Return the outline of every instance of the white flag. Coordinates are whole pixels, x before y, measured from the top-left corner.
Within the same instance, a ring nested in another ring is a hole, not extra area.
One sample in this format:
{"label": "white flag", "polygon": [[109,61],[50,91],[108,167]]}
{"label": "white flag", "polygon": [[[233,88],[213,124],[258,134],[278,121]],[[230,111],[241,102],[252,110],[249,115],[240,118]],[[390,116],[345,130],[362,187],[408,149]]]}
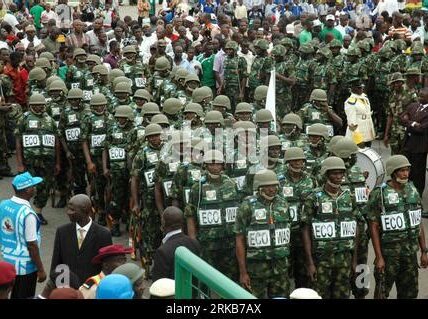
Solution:
{"label": "white flag", "polygon": [[276,98],[276,82],[275,69],[273,69],[272,71],[271,69],[271,74],[267,93],[266,104],[265,108],[270,111],[274,119],[274,131],[277,132],[277,128],[276,107],[276,102],[275,104]]}

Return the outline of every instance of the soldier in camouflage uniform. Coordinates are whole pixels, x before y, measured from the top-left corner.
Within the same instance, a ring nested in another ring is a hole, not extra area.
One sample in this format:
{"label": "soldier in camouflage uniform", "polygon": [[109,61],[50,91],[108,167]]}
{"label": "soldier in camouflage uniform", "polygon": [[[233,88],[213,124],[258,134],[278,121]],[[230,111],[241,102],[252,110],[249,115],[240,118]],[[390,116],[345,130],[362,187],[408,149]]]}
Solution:
{"label": "soldier in camouflage uniform", "polygon": [[225,51],[227,55],[224,61],[224,78],[221,85],[216,93],[219,94],[224,93],[230,100],[231,108],[232,112],[234,112],[236,105],[244,99],[244,93],[248,76],[247,71],[247,64],[246,60],[242,57],[237,56],[238,47],[238,43],[234,41],[228,41],[225,46]]}
{"label": "soldier in camouflage uniform", "polygon": [[253,96],[253,104],[252,102],[253,109],[254,114],[257,110],[264,109],[266,105],[266,100],[267,96],[268,86],[264,85],[259,85],[255,90]]}
{"label": "soldier in camouflage uniform", "polygon": [[87,66],[89,71],[92,73],[93,73],[93,68],[97,65],[101,65],[102,63],[100,56],[92,54],[91,54],[87,56],[86,64]]}
{"label": "soldier in camouflage uniform", "polygon": [[295,67],[295,71],[296,83],[293,89],[293,106],[292,110],[295,112],[301,109],[304,104],[309,101],[309,94],[313,88],[313,77],[316,66],[316,63],[313,58],[314,50],[313,46],[307,43],[300,46],[299,50],[300,54],[300,58]]}
{"label": "soldier in camouflage uniform", "polygon": [[35,62],[34,66],[42,68],[45,72],[48,78],[49,77],[53,75],[56,75],[56,70],[54,71],[52,70],[52,66],[49,60],[45,58],[38,58]]}
{"label": "soldier in camouflage uniform", "polygon": [[266,39],[261,39],[255,43],[256,56],[251,66],[251,70],[248,76],[249,96],[250,99],[253,99],[255,89],[261,85],[267,85],[269,81],[270,70],[271,70],[274,62],[272,57],[268,56],[267,50],[269,49],[269,43]]}
{"label": "soldier in camouflage uniform", "polygon": [[54,181],[54,175],[58,174],[60,170],[60,158],[59,153],[60,145],[55,122],[46,112],[46,99],[40,94],[33,94],[29,100],[29,111],[24,113],[18,122],[15,130],[16,142],[16,152],[17,168],[18,172],[29,171],[31,175],[43,177],[44,182],[37,185],[36,190],[36,195],[33,202],[37,214],[42,224],[46,226],[47,222],[42,214],[42,210],[46,205],[49,193]]}
{"label": "soldier in camouflage uniform", "polygon": [[360,60],[362,64],[366,66],[367,74],[367,82],[366,91],[365,93],[370,96],[371,96],[371,91],[373,90],[374,80],[374,75],[377,58],[378,58],[376,53],[372,52],[372,46],[370,40],[367,38],[358,42],[358,48],[359,48],[361,52],[361,56]]}
{"label": "soldier in camouflage uniform", "polygon": [[73,53],[73,57],[76,63],[70,66],[69,65],[66,77],[66,84],[68,89],[75,88],[80,88],[83,92],[83,101],[88,104],[93,94],[94,83],[94,79],[86,64],[87,56],[86,52],[80,48],[76,48]]}
{"label": "soldier in camouflage uniform", "polygon": [[274,171],[264,170],[257,173],[254,178],[254,190],[258,193],[245,199],[238,209],[234,230],[236,234],[236,254],[238,261],[241,285],[259,298],[288,297],[290,288],[289,273],[290,236],[291,218],[286,200],[279,193],[279,181]]}
{"label": "soldier in camouflage uniform", "polygon": [[201,255],[203,259],[228,277],[233,280],[237,280],[237,266],[235,254],[235,243],[233,229],[240,198],[237,187],[234,181],[223,173],[224,169],[224,160],[223,153],[217,150],[210,150],[205,153],[203,161],[206,173],[202,175],[198,183],[195,183],[190,190],[190,200],[188,205],[186,205],[184,214],[187,220],[187,227],[188,233],[191,238],[198,239],[201,245]]}
{"label": "soldier in camouflage uniform", "polygon": [[203,126],[202,118],[204,117],[204,113],[201,105],[197,103],[188,103],[185,107],[183,111],[183,129],[190,129],[191,131],[191,135],[192,137],[196,136],[196,132],[202,128]]}
{"label": "soldier in camouflage uniform", "polygon": [[231,111],[231,102],[228,96],[224,95],[217,95],[212,102],[212,109],[218,111],[222,114],[225,121],[225,126],[228,127],[232,127],[232,126],[235,121],[235,120],[232,114],[227,111]]}
{"label": "soldier in camouflage uniform", "polygon": [[337,81],[335,68],[331,65],[332,53],[328,47],[324,47],[319,49],[316,53],[315,59],[318,62],[314,70],[313,79],[313,88],[317,89],[321,89],[327,92],[329,99],[328,101],[331,106],[333,102],[334,93],[338,82]]}
{"label": "soldier in camouflage uniform", "polygon": [[249,103],[245,102],[242,102],[237,105],[234,113],[234,117],[237,122],[242,121],[252,121],[253,119],[252,114],[253,116],[253,108]]}
{"label": "soldier in camouflage uniform", "polygon": [[132,94],[132,90],[130,82],[126,81],[128,82],[121,82],[117,83],[114,87],[114,93],[115,97],[114,102],[110,105],[108,105],[110,114],[114,114],[116,109],[119,105],[126,105],[130,106],[134,113],[137,108],[135,102],[133,102],[131,98]]}
{"label": "soldier in camouflage uniform", "polygon": [[315,189],[311,195],[307,196],[303,203],[301,218],[303,241],[307,262],[306,266],[308,275],[314,289],[320,294],[323,299],[344,299],[349,298],[350,288],[350,273],[355,271],[356,261],[356,251],[358,240],[357,222],[360,218],[358,210],[349,190],[343,190],[341,185],[346,169],[345,164],[341,158],[335,157],[329,157],[322,162],[321,175],[325,175],[326,181],[321,187]]}
{"label": "soldier in camouflage uniform", "polygon": [[157,124],[149,124],[146,128],[145,134],[147,142],[144,146],[139,149],[132,163],[131,176],[132,214],[136,215],[140,220],[141,233],[144,234],[139,243],[135,242],[138,246],[143,264],[146,271],[146,278],[150,278],[150,267],[154,252],[160,244],[162,235],[160,227],[160,215],[162,212],[157,210],[155,202],[155,184],[154,179],[155,169],[160,157],[160,151],[163,145],[161,139],[162,127]]}
{"label": "soldier in camouflage uniform", "polygon": [[[186,99],[186,104],[192,101],[192,96],[195,89],[199,88],[200,84],[200,82],[199,77],[195,74],[188,74],[185,79],[184,82],[185,93]],[[184,101],[183,96],[181,93],[178,97],[182,102]]]}
{"label": "soldier in camouflage uniform", "polygon": [[94,94],[102,93],[100,94],[102,94],[106,97],[108,101],[108,105],[112,104],[114,102],[115,98],[111,90],[111,88],[109,82],[109,72],[107,68],[103,65],[97,65],[92,69],[92,74],[94,78]]}
{"label": "soldier in camouflage uniform", "polygon": [[194,136],[198,137],[204,140],[206,144],[207,150],[212,149],[216,149],[222,151],[224,150],[224,146],[226,139],[223,133],[224,125],[224,121],[223,117],[221,113],[217,111],[211,111],[206,113],[204,120],[204,126],[200,128],[195,131]]}
{"label": "soldier in camouflage uniform", "polygon": [[291,65],[295,66],[297,63],[299,59],[299,58],[295,52],[295,46],[293,40],[287,37],[283,37],[279,42],[279,44],[283,46],[286,49],[285,60],[289,65]]}
{"label": "soldier in camouflage uniform", "polygon": [[148,66],[143,64],[140,60],[137,60],[137,52],[134,45],[128,45],[123,50],[123,54],[124,58],[119,63],[119,68],[124,72],[125,76],[132,80],[132,91],[134,94],[137,89],[143,89],[148,86],[151,75],[150,71]]}
{"label": "soldier in camouflage uniform", "polygon": [[[362,218],[357,223],[359,237],[356,260],[358,265],[362,264],[366,265],[368,256],[368,244],[369,240],[367,224],[367,215],[366,206],[368,198],[368,188],[366,183],[366,179],[360,167],[356,165],[357,157],[359,150],[358,146],[349,138],[341,138],[335,145],[331,147],[333,155],[342,158],[345,164],[346,169],[342,185],[342,190],[349,190],[356,203],[356,206]],[[351,280],[352,292],[356,299],[363,299],[368,293],[368,289],[363,287],[358,287],[355,280],[359,273],[354,273],[356,274],[349,279]]]}
{"label": "soldier in camouflage uniform", "polygon": [[402,53],[407,49],[407,43],[402,39],[395,39],[391,44],[391,48],[394,54],[396,54],[392,57],[391,62],[391,67],[394,72],[399,72],[403,73],[405,72],[408,65],[408,61],[406,55]]}
{"label": "soldier in camouflage uniform", "polygon": [[276,114],[278,118],[282,118],[286,114],[287,114],[291,111],[292,97],[292,88],[295,82],[294,74],[295,72],[295,65],[290,63],[286,58],[286,49],[281,45],[277,45],[273,47],[271,54],[275,58],[274,65],[276,77]]}
{"label": "soldier in camouflage uniform", "polygon": [[321,167],[321,163],[328,155],[326,144],[329,137],[328,132],[328,128],[324,124],[318,123],[309,126],[307,134],[309,144],[304,149],[306,157],[306,170],[310,175],[315,176],[317,175]]}
{"label": "soldier in camouflage uniform", "polygon": [[[338,39],[334,39],[327,45],[332,53],[331,65],[334,70],[336,77],[337,82],[339,86],[342,81],[345,58],[341,53],[342,45],[341,41],[337,40]],[[341,109],[342,105],[339,105],[339,92],[336,90],[329,98],[332,103],[333,108],[336,112]]]}
{"label": "soldier in camouflage uniform", "polygon": [[421,72],[416,68],[411,67],[413,68],[408,68],[405,74],[406,82],[405,84],[407,89],[407,93],[412,96],[417,95],[419,90],[418,87],[420,82]]}
{"label": "soldier in camouflage uniform", "polygon": [[314,89],[310,96],[310,102],[305,104],[297,113],[303,121],[304,126],[306,133],[309,126],[315,123],[321,123],[327,126],[329,131],[329,136],[334,136],[334,128],[338,129],[342,127],[342,120],[335,112],[332,107],[328,105],[328,99],[327,95],[325,91],[320,89]]}
{"label": "soldier in camouflage uniform", "polygon": [[176,98],[169,98],[165,100],[163,104],[162,113],[166,115],[171,125],[174,129],[180,129],[181,127],[183,122],[182,117],[182,110],[183,106],[180,100]]}
{"label": "soldier in camouflage uniform", "polygon": [[274,119],[271,112],[269,110],[265,109],[261,109],[256,112],[255,117],[255,121],[257,128],[257,143],[259,143],[261,138],[264,136],[270,135],[270,134],[274,135],[276,132],[276,130],[274,126]]}
{"label": "soldier in camouflage uniform", "polygon": [[176,88],[175,84],[171,80],[169,76],[170,70],[170,63],[167,58],[161,57],[156,60],[154,71],[155,70],[151,80],[150,86],[153,97],[153,101],[159,105],[163,105],[163,103],[167,98],[175,96]]}
{"label": "soldier in camouflage uniform", "polygon": [[[176,86],[177,87],[176,92],[174,97],[179,99],[181,102],[184,107],[191,99],[191,93],[189,96],[186,91],[185,81],[189,73],[185,70],[181,68],[177,68],[176,74],[174,78],[174,82]],[[200,77],[196,76],[197,80],[197,82],[199,82],[199,78]]]}
{"label": "soldier in camouflage uniform", "polygon": [[91,186],[91,198],[98,214],[98,223],[101,225],[106,226],[106,212],[104,192],[107,184],[106,179],[103,173],[103,167],[102,156],[105,145],[104,146],[107,131],[111,121],[108,116],[107,107],[108,102],[104,95],[99,93],[92,96],[90,104],[92,112],[83,119],[82,131],[81,135],[82,143],[82,147],[87,167],[87,171]]}
{"label": "soldier in camouflage uniform", "polygon": [[423,87],[425,83],[426,78],[428,74],[428,59],[426,58],[425,51],[424,47],[420,44],[414,43],[411,54],[411,57],[409,63],[408,62],[406,71],[412,68],[417,68],[420,73],[422,74],[422,79],[424,79],[418,83],[420,84],[416,87],[419,89]]}
{"label": "soldier in camouflage uniform", "polygon": [[112,200],[108,204],[107,210],[112,219],[112,224],[111,235],[117,237],[121,236],[119,221],[123,214],[128,214],[129,186],[130,172],[132,160],[132,148],[135,144],[136,138],[136,131],[134,125],[134,116],[132,108],[126,105],[120,105],[116,110],[114,115],[115,119],[114,123],[109,125],[103,151],[103,168],[104,174],[107,178],[110,184],[111,188],[109,196]]}
{"label": "soldier in camouflage uniform", "polygon": [[286,149],[284,156],[284,161],[286,165],[280,174],[277,173],[280,184],[280,191],[287,201],[289,205],[289,210],[291,217],[291,254],[290,258],[291,264],[290,271],[291,277],[293,277],[295,282],[295,288],[308,287],[308,281],[305,264],[305,257],[300,226],[301,226],[301,215],[304,202],[316,186],[316,182],[313,177],[305,172],[305,167],[306,157],[302,148],[296,147],[291,147]]}
{"label": "soldier in camouflage uniform", "polygon": [[395,155],[386,160],[386,173],[391,180],[374,189],[370,194],[367,206],[370,231],[373,246],[375,253],[375,275],[376,281],[375,296],[387,298],[395,282],[397,290],[397,298],[404,299],[416,298],[418,294],[418,268],[417,257],[418,245],[421,249],[420,266],[425,269],[428,265],[428,261],[424,230],[421,220],[422,203],[418,192],[413,183],[408,181],[409,173],[411,164],[404,155]]}
{"label": "soldier in camouflage uniform", "polygon": [[403,150],[405,134],[405,127],[400,122],[400,116],[406,109],[408,104],[419,101],[416,92],[410,92],[404,84],[405,80],[400,72],[392,73],[389,83],[391,90],[389,98],[388,108],[387,112],[388,116],[384,136],[384,143],[386,147],[391,146],[391,154],[403,154]]}
{"label": "soldier in camouflage uniform", "polygon": [[308,143],[306,134],[302,132],[303,128],[303,124],[301,119],[298,115],[293,113],[288,113],[290,114],[285,115],[281,122],[281,131],[279,135],[280,140],[282,145],[281,150],[281,159],[283,156],[283,152],[290,147],[295,147],[304,148]]}
{"label": "soldier in camouflage uniform", "polygon": [[192,92],[192,102],[200,104],[203,108],[205,112],[210,111],[212,108],[213,95],[212,91],[209,87],[205,86],[197,88]]}
{"label": "soldier in camouflage uniform", "polygon": [[152,74],[156,71],[156,63],[157,59],[161,58],[161,57],[166,59],[169,63],[168,70],[171,71],[172,67],[174,64],[172,58],[167,54],[165,52],[167,44],[165,40],[162,39],[157,41],[157,52],[149,58],[149,67]]}
{"label": "soldier in camouflage uniform", "polygon": [[146,90],[144,89],[140,89],[136,90],[133,96],[132,100],[135,104],[136,108],[135,113],[135,117],[134,121],[136,126],[140,126],[143,124],[144,118],[144,114],[143,112],[144,106],[147,102],[151,102],[152,98],[151,94]]}
{"label": "soldier in camouflage uniform", "polygon": [[29,73],[29,93],[30,97],[31,95],[36,93],[41,94],[46,98],[48,95],[46,91],[46,74],[44,70],[43,69],[36,67],[38,68],[33,68]]}

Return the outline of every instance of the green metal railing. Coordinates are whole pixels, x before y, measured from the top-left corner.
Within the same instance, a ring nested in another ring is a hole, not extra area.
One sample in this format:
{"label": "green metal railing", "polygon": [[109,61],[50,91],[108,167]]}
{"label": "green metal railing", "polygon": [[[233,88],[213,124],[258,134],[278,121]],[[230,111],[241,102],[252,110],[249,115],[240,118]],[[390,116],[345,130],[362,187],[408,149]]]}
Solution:
{"label": "green metal railing", "polygon": [[175,254],[175,299],[209,299],[213,298],[234,299],[257,299],[251,294],[200,258],[184,247],[177,247]]}

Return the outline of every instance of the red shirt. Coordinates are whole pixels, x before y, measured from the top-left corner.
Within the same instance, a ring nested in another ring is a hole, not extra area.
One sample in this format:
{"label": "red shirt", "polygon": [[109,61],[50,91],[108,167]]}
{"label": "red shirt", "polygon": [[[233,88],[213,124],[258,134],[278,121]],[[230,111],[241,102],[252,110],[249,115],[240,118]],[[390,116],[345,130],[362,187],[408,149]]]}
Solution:
{"label": "red shirt", "polygon": [[16,102],[25,107],[27,102],[26,88],[27,84],[28,75],[27,71],[20,67],[14,68],[8,63],[4,68],[3,73],[8,76],[9,76],[13,84],[13,91],[14,97]]}

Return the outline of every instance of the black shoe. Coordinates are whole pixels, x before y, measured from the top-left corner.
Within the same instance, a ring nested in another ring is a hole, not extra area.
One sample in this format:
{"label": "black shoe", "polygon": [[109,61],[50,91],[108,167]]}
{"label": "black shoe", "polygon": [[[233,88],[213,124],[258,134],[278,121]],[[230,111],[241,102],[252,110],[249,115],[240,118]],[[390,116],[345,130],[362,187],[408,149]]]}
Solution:
{"label": "black shoe", "polygon": [[99,214],[98,221],[97,221],[99,225],[104,226],[108,225],[107,224],[106,219],[106,215],[104,214]]}
{"label": "black shoe", "polygon": [[55,208],[64,208],[66,205],[66,196],[61,196],[59,201],[56,203]]}
{"label": "black shoe", "polygon": [[44,217],[42,214],[37,214],[38,217],[40,221],[41,225],[47,225],[48,223],[48,222]]}
{"label": "black shoe", "polygon": [[118,223],[112,225],[111,234],[112,237],[120,237],[121,235],[120,228],[120,224]]}

